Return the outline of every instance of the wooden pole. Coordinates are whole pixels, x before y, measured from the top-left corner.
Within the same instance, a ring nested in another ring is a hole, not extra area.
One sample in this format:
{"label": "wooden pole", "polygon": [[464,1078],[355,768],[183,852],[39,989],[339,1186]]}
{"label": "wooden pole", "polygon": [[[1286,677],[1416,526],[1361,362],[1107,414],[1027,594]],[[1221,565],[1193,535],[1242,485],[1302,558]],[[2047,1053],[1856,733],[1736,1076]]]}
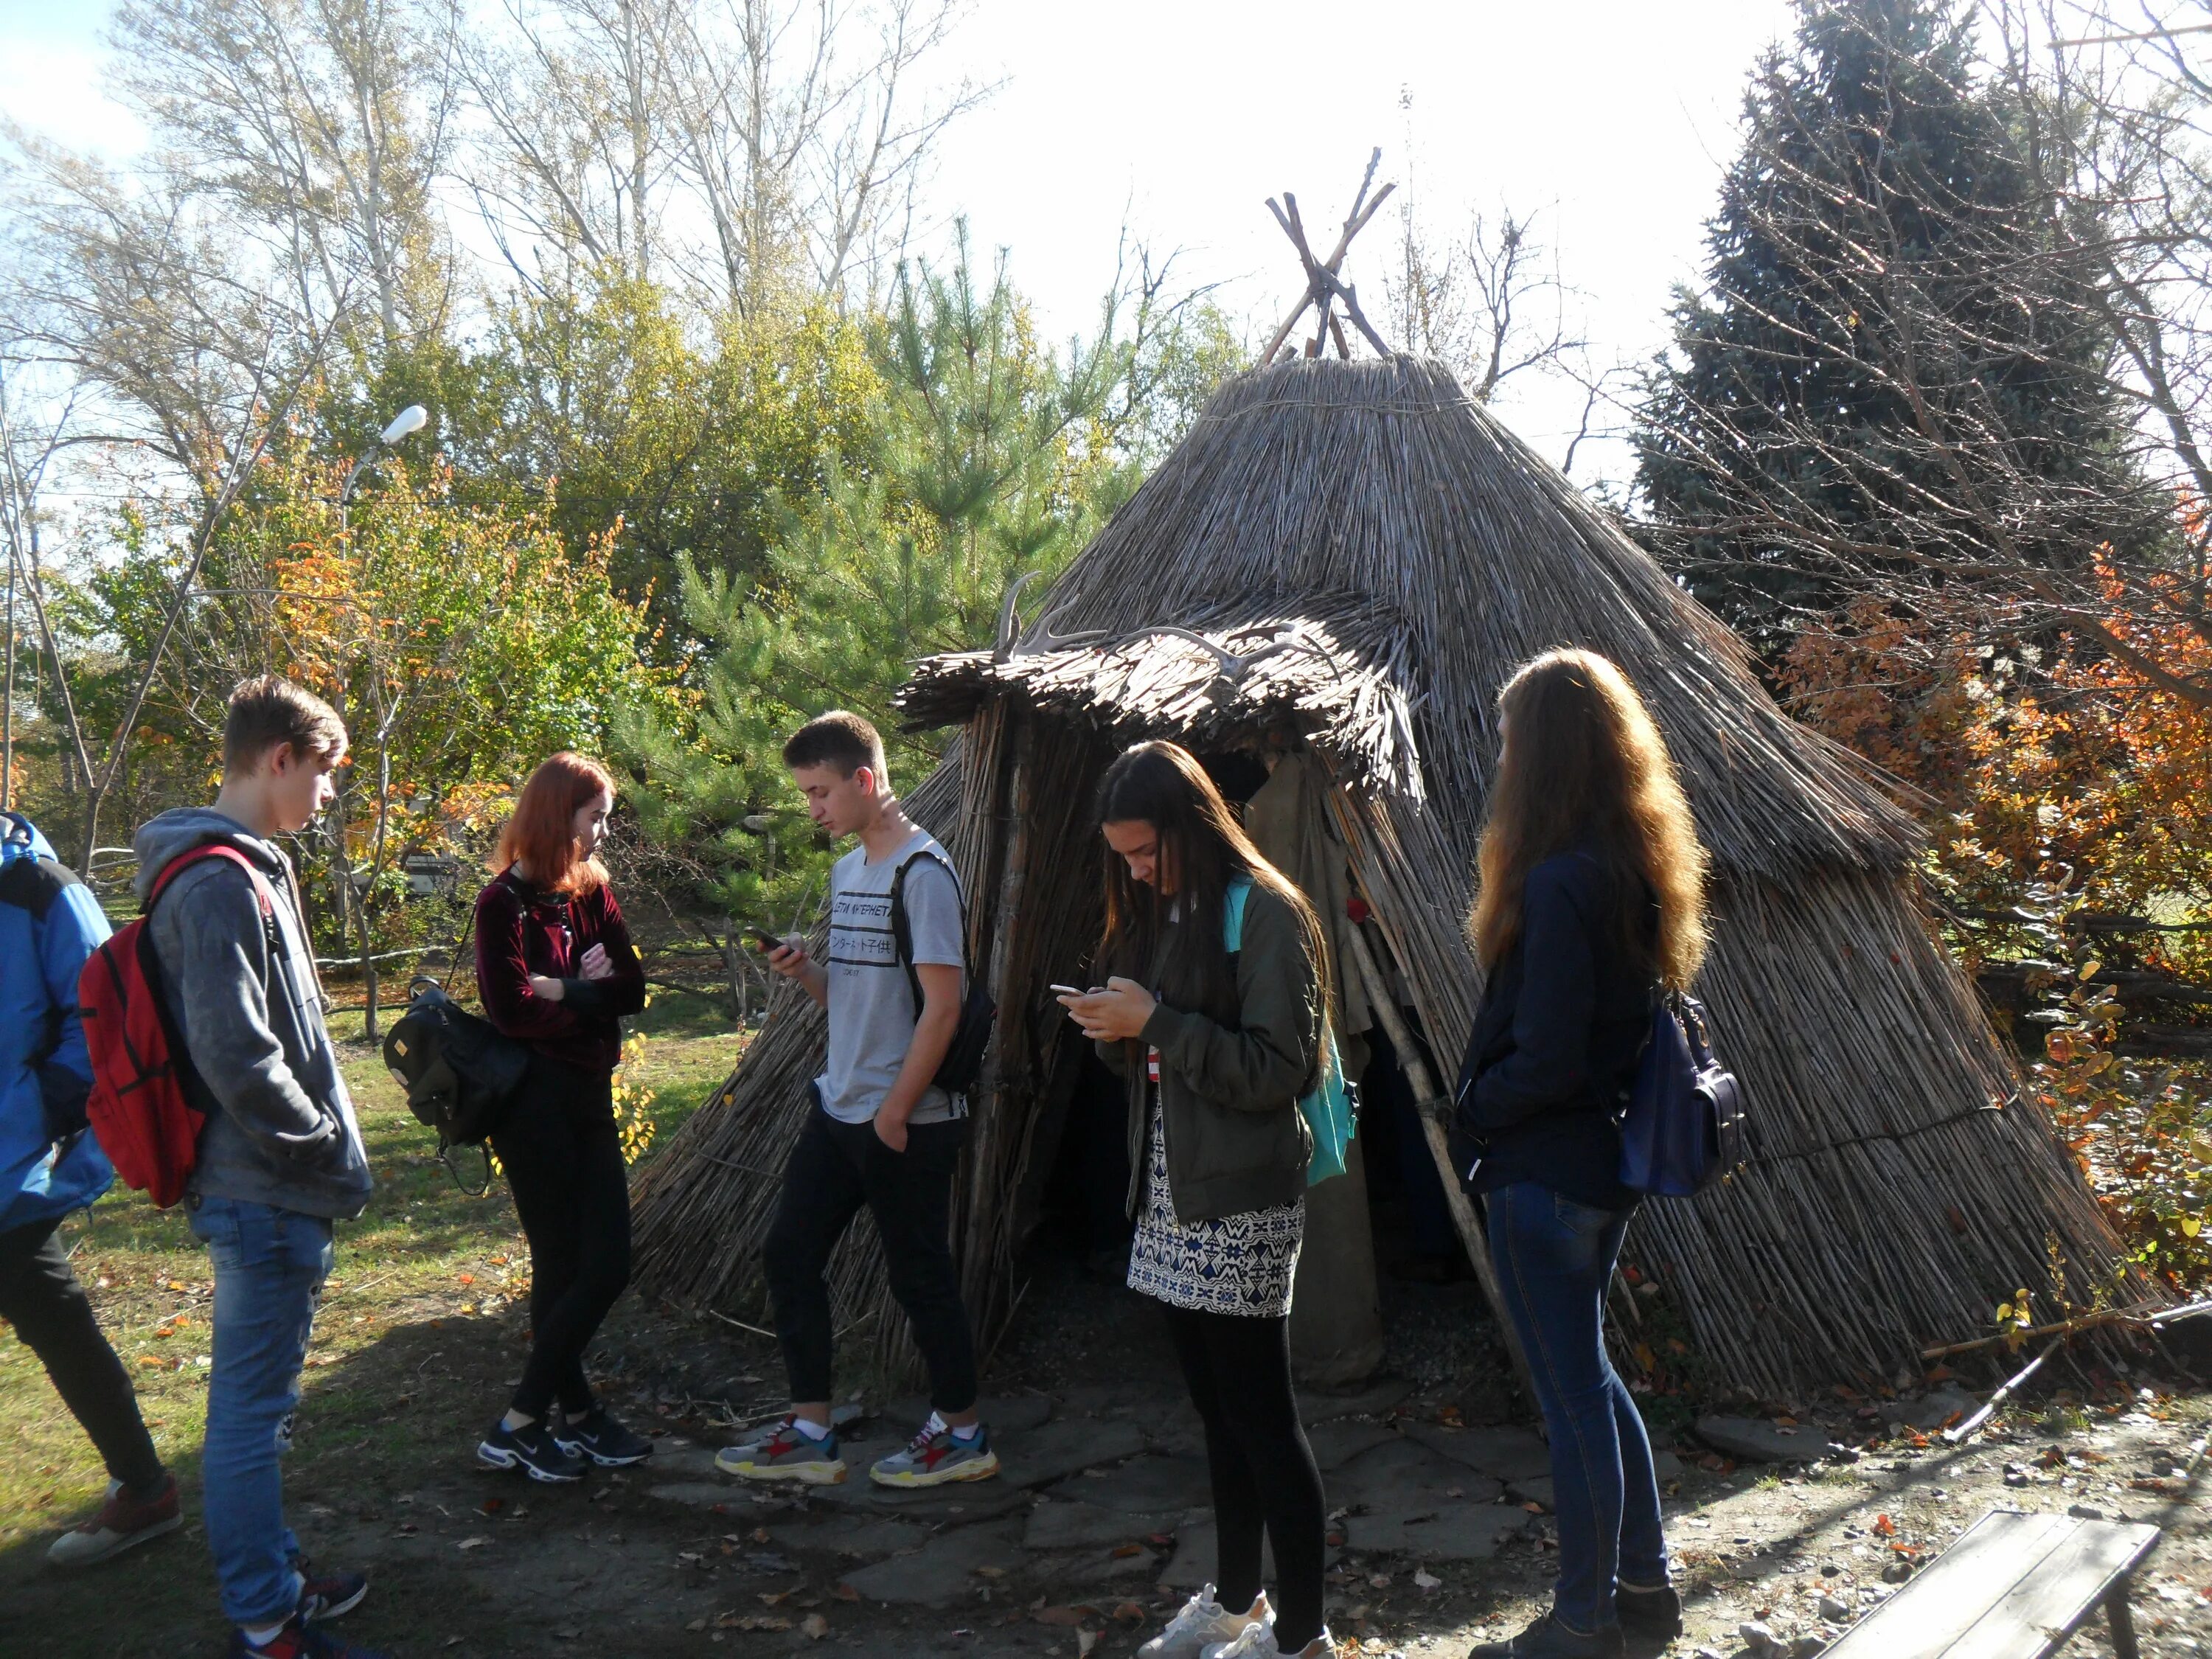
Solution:
{"label": "wooden pole", "polygon": [[1364,983],[1371,1008],[1384,1028],[1417,1098],[1416,1109],[1443,1187],[1447,1204],[1480,1285],[1497,1321],[1524,1396],[1534,1404],[1539,1401],[1525,1352],[1506,1306],[1481,1222],[1456,1176],[1442,1113],[1446,1103],[1389,991],[1358,927],[1345,929],[1348,954]]}

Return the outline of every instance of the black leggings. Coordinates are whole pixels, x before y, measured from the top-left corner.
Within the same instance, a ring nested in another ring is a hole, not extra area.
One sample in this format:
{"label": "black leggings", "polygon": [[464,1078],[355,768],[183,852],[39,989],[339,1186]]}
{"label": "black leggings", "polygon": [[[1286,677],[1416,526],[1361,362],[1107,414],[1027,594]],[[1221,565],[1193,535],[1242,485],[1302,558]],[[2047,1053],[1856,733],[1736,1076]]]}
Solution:
{"label": "black leggings", "polygon": [[556,1399],[568,1413],[580,1414],[593,1403],[581,1358],[605,1317],[629,1280],[632,1241],[626,1170],[612,1109],[611,1073],[584,1072],[533,1054],[522,1088],[491,1143],[507,1176],[531,1251],[532,1347],[511,1403],[516,1411],[543,1419]]}
{"label": "black leggings", "polygon": [[41,1361],[64,1403],[91,1437],[112,1477],[123,1482],[135,1498],[149,1496],[164,1484],[167,1473],[143,1421],[128,1374],[99,1328],[89,1302],[56,1235],[59,1218],[0,1232],[0,1314]]}
{"label": "black leggings", "polygon": [[1298,1417],[1291,1377],[1286,1317],[1255,1317],[1164,1308],[1171,1339],[1204,1428],[1218,1539],[1217,1590],[1223,1606],[1242,1613],[1261,1589],[1262,1526],[1273,1545],[1278,1575],[1277,1643],[1284,1653],[1295,1653],[1319,1635],[1322,1627],[1326,1512],[1320,1474]]}

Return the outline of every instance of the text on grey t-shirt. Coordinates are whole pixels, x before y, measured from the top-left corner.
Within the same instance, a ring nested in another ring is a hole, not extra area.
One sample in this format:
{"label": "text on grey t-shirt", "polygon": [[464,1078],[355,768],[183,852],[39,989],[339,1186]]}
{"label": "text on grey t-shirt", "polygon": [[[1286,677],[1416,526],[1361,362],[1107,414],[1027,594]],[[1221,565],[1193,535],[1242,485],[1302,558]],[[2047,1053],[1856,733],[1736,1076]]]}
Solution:
{"label": "text on grey t-shirt", "polygon": [[[832,871],[829,951],[827,1065],[817,1085],[825,1111],[842,1122],[871,1121],[898,1077],[912,1040],[917,1013],[910,982],[896,956],[890,894],[899,866],[908,866],[902,896],[915,963],[963,966],[962,896],[943,849],[926,831],[918,830],[896,853],[872,863],[859,846],[839,860]],[[916,1104],[908,1121],[921,1125],[957,1116],[953,1097],[932,1086]]]}

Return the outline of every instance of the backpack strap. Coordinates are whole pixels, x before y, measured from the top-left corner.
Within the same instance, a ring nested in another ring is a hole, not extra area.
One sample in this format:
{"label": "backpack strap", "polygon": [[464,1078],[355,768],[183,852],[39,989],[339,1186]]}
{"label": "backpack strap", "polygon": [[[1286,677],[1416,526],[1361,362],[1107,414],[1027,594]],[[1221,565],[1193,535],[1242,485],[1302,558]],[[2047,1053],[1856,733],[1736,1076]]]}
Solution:
{"label": "backpack strap", "polygon": [[891,926],[896,957],[908,980],[917,1020],[924,1006],[924,996],[914,960],[910,929],[903,895],[908,870],[918,860],[927,859],[943,867],[952,879],[960,902],[963,980],[973,981],[974,975],[969,957],[965,894],[956,872],[947,859],[925,846],[900,862],[895,872],[890,895]]}
{"label": "backpack strap", "polygon": [[[0,867],[0,902],[27,912],[35,928],[42,927],[55,902],[70,887],[83,884],[75,872],[55,860],[40,855],[33,849],[32,824],[24,816],[9,811],[0,817],[7,825],[4,842],[22,850]],[[68,1019],[77,1012],[74,1004],[49,1000],[44,1013],[42,1042],[32,1058],[34,1064],[45,1064],[59,1051]]]}
{"label": "backpack strap", "polygon": [[1240,952],[1243,927],[1246,906],[1254,884],[1250,876],[1240,873],[1231,879],[1224,891],[1224,944],[1225,952],[1233,956]]}
{"label": "backpack strap", "polygon": [[0,866],[0,902],[27,911],[35,922],[43,922],[53,904],[69,887],[83,884],[76,872],[58,861],[42,856],[28,849],[27,836],[19,841],[12,830],[6,840],[26,848],[22,854]]}
{"label": "backpack strap", "polygon": [[272,894],[264,875],[241,851],[223,842],[210,842],[194,848],[172,860],[159,873],[141,911],[148,917],[173,880],[190,865],[212,858],[222,858],[240,867],[250,879],[263,922],[264,934],[273,953],[289,962],[289,951],[276,915]]}

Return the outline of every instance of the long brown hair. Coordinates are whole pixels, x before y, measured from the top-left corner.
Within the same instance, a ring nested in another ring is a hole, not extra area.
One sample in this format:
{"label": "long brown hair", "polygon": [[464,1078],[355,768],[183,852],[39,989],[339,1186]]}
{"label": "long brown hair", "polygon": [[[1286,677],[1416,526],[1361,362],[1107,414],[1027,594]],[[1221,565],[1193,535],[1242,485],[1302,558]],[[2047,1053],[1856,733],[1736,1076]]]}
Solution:
{"label": "long brown hair", "polygon": [[501,831],[491,868],[497,872],[518,862],[527,865],[532,884],[574,897],[593,892],[607,880],[607,872],[596,858],[580,858],[573,826],[575,812],[601,793],[612,796],[616,788],[610,773],[597,761],[571,751],[561,751],[542,762],[524,785],[514,812]]}
{"label": "long brown hair", "polygon": [[1099,787],[1097,803],[1099,823],[1145,822],[1158,834],[1157,871],[1172,875],[1175,892],[1164,900],[1158,887],[1134,881],[1122,859],[1108,848],[1104,860],[1106,925],[1098,958],[1103,972],[1141,980],[1148,974],[1163,935],[1170,902],[1179,904],[1182,924],[1176,927],[1158,990],[1170,1006],[1217,1015],[1234,1011],[1236,990],[1229,975],[1224,932],[1227,888],[1239,872],[1290,906],[1298,919],[1316,975],[1322,1006],[1328,1006],[1330,961],[1322,926],[1304,894],[1260,854],[1195,757],[1171,742],[1152,741],[1130,746],[1109,766]]}
{"label": "long brown hair", "polygon": [[[1686,989],[1701,964],[1708,943],[1704,897],[1708,857],[1664,740],[1637,690],[1613,662],[1587,650],[1557,650],[1537,657],[1516,672],[1497,702],[1506,738],[1480,848],[1478,894],[1469,924],[1479,958],[1486,971],[1504,957],[1521,931],[1523,884],[1529,871],[1546,859],[1579,847],[1607,866],[1624,895],[1637,896],[1645,884],[1656,898],[1657,934],[1650,967],[1669,988]],[[1633,901],[1622,906],[1623,943],[1643,953]]]}

